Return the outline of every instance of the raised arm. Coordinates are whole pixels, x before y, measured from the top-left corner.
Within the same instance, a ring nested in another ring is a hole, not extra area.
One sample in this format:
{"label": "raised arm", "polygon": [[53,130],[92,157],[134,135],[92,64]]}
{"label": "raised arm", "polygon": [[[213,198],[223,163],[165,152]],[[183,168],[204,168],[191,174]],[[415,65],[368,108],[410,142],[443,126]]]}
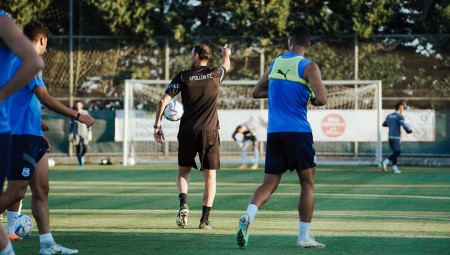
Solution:
{"label": "raised arm", "polygon": [[3,15],[0,19],[0,42],[2,42],[18,56],[22,63],[20,67],[13,77],[8,81],[4,87],[0,89],[0,102],[14,93],[27,84],[36,74],[40,70],[44,68],[44,61],[37,53],[30,41],[22,32],[12,19]]}
{"label": "raised arm", "polygon": [[230,61],[231,49],[227,47],[227,44],[225,44],[222,50],[223,59],[222,60],[222,66],[225,68],[227,72],[230,70],[231,63]]}

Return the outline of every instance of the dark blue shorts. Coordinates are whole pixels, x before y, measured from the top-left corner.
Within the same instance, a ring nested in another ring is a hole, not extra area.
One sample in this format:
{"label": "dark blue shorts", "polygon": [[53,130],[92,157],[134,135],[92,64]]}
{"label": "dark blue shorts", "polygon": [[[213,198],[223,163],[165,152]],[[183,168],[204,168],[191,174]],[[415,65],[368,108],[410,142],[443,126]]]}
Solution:
{"label": "dark blue shorts", "polygon": [[278,133],[268,133],[267,138],[265,169],[265,173],[280,175],[288,171],[309,169],[316,166],[316,157],[312,133],[296,132],[282,132]]}
{"label": "dark blue shorts", "polygon": [[2,133],[0,136],[1,153],[0,154],[0,195],[2,192],[5,179],[7,171],[8,171],[10,163],[10,156],[12,140],[11,135],[10,133]]}
{"label": "dark blue shorts", "polygon": [[391,149],[396,152],[400,152],[401,150],[401,143],[400,139],[389,139],[389,144]]}
{"label": "dark blue shorts", "polygon": [[12,135],[12,143],[11,158],[10,167],[7,173],[8,180],[31,180],[35,170],[36,164],[45,154],[47,149],[47,144],[42,136],[24,135]]}

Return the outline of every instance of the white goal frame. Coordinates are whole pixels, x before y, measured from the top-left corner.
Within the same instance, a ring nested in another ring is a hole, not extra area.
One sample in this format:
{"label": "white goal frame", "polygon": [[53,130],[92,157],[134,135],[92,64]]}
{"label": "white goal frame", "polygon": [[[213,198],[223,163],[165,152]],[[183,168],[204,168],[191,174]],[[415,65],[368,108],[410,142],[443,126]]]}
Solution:
{"label": "white goal frame", "polygon": [[[377,119],[376,135],[375,160],[374,162],[369,162],[369,164],[374,164],[379,165],[382,159],[382,145],[381,134],[382,112],[382,84],[381,80],[329,80],[322,82],[326,85],[350,85],[354,86],[355,96],[360,84],[361,85],[375,85],[376,88],[374,101]],[[125,80],[124,95],[124,120],[128,120],[130,117],[130,110],[133,99],[133,84],[137,83],[141,84],[152,85],[170,84],[171,80],[146,80],[129,79]],[[123,126],[123,165],[126,166],[129,164],[128,158],[134,158],[134,150],[132,145],[130,142],[130,125],[129,121],[124,121]],[[228,86],[232,86],[236,85],[243,86],[254,86],[257,81],[255,80],[224,80],[221,85]],[[355,156],[358,157],[357,153],[358,151],[358,142],[355,142]],[[167,156],[169,150],[168,145],[166,145],[164,151],[165,156]],[[160,98],[163,94],[163,91],[160,95],[156,95]],[[359,104],[355,103],[356,110]],[[261,106],[263,109],[263,105],[261,102]],[[354,100],[357,100],[356,95]],[[260,100],[266,100],[265,98]]]}

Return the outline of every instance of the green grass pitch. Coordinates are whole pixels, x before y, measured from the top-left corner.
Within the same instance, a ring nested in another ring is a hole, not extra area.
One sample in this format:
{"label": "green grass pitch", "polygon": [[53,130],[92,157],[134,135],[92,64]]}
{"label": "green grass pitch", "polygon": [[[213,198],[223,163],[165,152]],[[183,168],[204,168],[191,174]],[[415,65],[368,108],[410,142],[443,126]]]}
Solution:
{"label": "green grass pitch", "polygon": [[[450,254],[450,167],[419,167],[401,166],[402,174],[383,173],[375,167],[361,166],[318,166],[316,172],[315,211],[310,233],[328,246],[324,249],[318,250],[299,249],[295,246],[298,230],[297,202],[300,190],[296,173],[288,173],[284,175],[280,186],[265,206],[261,208],[251,229],[248,247],[241,250],[235,242],[239,216],[244,212],[253,192],[262,181],[263,170],[236,170],[236,166],[226,165],[218,173],[217,195],[210,218],[215,228],[212,232],[198,229],[202,203],[203,180],[201,174],[195,169],[191,175],[189,195],[190,209],[189,221],[187,229],[179,229],[175,222],[179,202],[175,183],[177,171],[175,165],[146,165],[130,167],[87,165],[84,170],[77,170],[75,166],[57,166],[50,171],[50,204],[52,232],[56,242],[68,247],[79,249],[81,254],[253,254]],[[36,225],[32,235],[23,241],[12,243],[17,254],[38,254],[39,242]],[[31,216],[29,191],[25,200],[23,213]]]}

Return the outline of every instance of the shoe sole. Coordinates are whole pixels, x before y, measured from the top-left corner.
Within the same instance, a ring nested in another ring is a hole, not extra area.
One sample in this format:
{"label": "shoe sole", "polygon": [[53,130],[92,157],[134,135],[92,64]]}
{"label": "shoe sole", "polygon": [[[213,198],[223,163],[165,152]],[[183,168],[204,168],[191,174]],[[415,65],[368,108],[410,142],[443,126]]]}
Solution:
{"label": "shoe sole", "polygon": [[237,243],[239,247],[244,248],[247,246],[247,241],[244,234],[242,229],[241,228],[238,230],[237,237]]}
{"label": "shoe sole", "polygon": [[239,247],[244,248],[247,246],[248,240],[248,234],[246,237],[245,231],[246,233],[245,229],[246,229],[248,225],[249,224],[245,221],[240,220],[240,223],[237,235],[237,243]]}
{"label": "shoe sole", "polygon": [[204,225],[200,224],[199,226],[199,230],[200,229],[212,230],[213,229],[212,225],[208,225],[202,224]]}
{"label": "shoe sole", "polygon": [[183,228],[185,228],[187,226],[188,210],[186,209],[181,209],[179,213],[179,221],[177,218],[177,223],[178,227]]}
{"label": "shoe sole", "polygon": [[381,169],[383,173],[386,173],[386,168],[382,163],[382,169]]}
{"label": "shoe sole", "polygon": [[317,248],[321,249],[327,247],[324,245],[303,245],[305,246],[300,245],[297,247],[309,249],[316,248]]}

